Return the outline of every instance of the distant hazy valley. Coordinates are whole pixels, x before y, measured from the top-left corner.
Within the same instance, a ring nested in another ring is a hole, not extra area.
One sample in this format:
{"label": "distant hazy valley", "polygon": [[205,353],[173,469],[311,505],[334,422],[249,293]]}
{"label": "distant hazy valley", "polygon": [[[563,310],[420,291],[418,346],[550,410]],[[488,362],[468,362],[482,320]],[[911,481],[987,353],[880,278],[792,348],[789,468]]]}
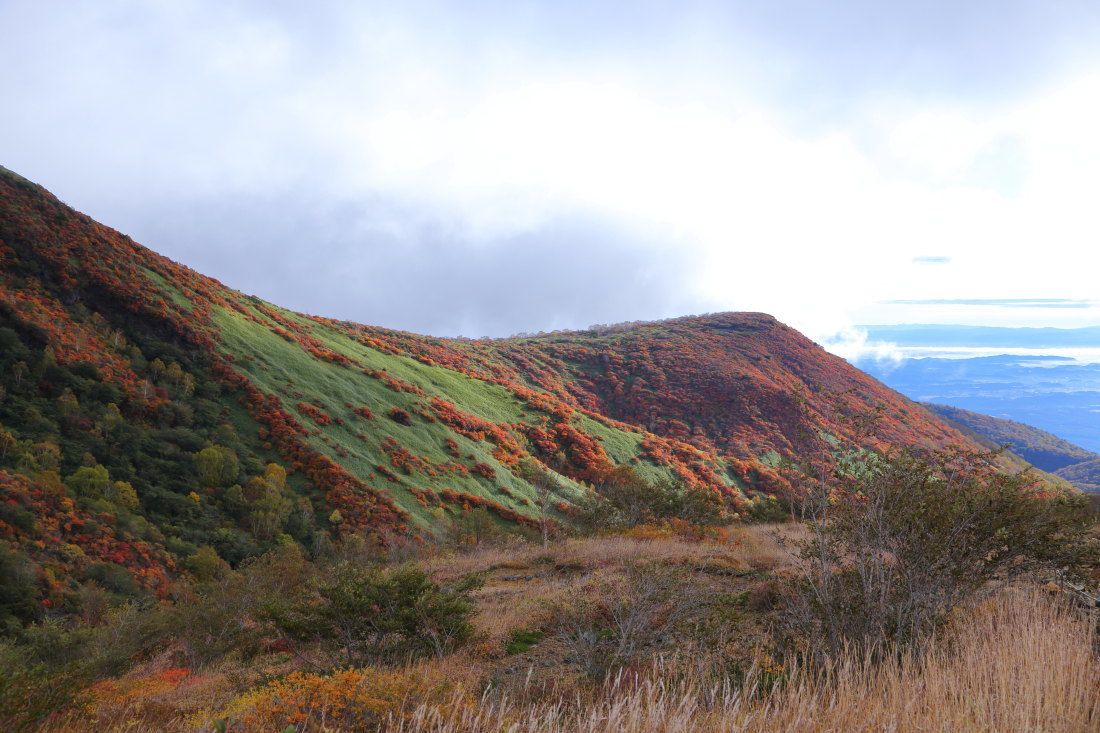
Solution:
{"label": "distant hazy valley", "polygon": [[[1069,329],[981,328],[977,327],[913,326],[867,326],[870,341],[893,342],[906,357],[902,360],[868,357],[852,360],[856,366],[913,399],[953,406],[1038,427],[1092,451],[1100,451],[1100,425],[1096,419],[1100,408],[1100,363],[1070,357],[1075,351],[1087,359],[1099,347],[1100,337],[1096,328]],[[943,355],[950,349],[966,346],[1005,351],[1001,354],[951,358]],[[931,356],[912,358],[916,348],[927,349]]]}
{"label": "distant hazy valley", "polygon": [[[1100,449],[1100,358],[1100,327],[1070,329],[982,327],[908,324],[895,326],[864,326],[869,344],[888,344],[851,361],[856,366],[914,400],[951,407],[1033,427],[1085,449],[1080,460],[1093,460]],[[991,429],[992,421],[981,420],[979,425],[942,409],[938,414],[962,423],[997,442],[1013,443],[1013,450],[1045,471],[1064,471],[1075,462],[1063,456],[1056,459],[1044,454],[1045,446],[1031,451],[1023,446],[1034,436],[1000,426]],[[1096,475],[1090,470],[1084,483],[1096,483]],[[1080,470],[1067,477],[1081,485]],[[1039,442],[1048,447],[1051,441],[1045,438]]]}

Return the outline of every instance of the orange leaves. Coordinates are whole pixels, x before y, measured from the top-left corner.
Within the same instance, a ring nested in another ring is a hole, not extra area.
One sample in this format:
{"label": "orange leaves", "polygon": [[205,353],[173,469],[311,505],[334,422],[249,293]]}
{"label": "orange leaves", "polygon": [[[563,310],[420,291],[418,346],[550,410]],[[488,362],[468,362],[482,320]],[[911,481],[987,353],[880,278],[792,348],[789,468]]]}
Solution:
{"label": "orange leaves", "polygon": [[219,713],[207,716],[234,720],[233,731],[252,732],[282,730],[290,726],[302,731],[338,730],[375,730],[407,720],[418,705],[433,702],[443,710],[457,706],[474,706],[475,700],[457,692],[444,680],[430,680],[411,672],[370,669],[347,669],[325,676],[297,671],[238,697]]}
{"label": "orange leaves", "polygon": [[495,478],[496,474],[495,470],[490,466],[482,462],[478,462],[472,467],[471,471],[486,478],[491,480]]}
{"label": "orange leaves", "polygon": [[388,418],[401,425],[408,426],[412,426],[412,420],[410,415],[407,411],[393,406],[387,413]]}
{"label": "orange leaves", "polygon": [[375,528],[404,528],[409,516],[395,504],[391,498],[378,492],[326,456],[318,452],[302,440],[305,430],[300,423],[282,408],[279,398],[275,395],[264,396],[249,380],[215,357],[213,370],[225,383],[242,391],[252,416],[267,426],[269,441],[293,469],[301,471],[311,482],[325,493],[325,500],[330,507],[339,511],[343,519],[341,527],[352,531]]}
{"label": "orange leaves", "polygon": [[426,393],[419,387],[388,374],[387,372],[380,370],[364,369],[363,373],[374,378],[381,380],[390,389],[396,392],[402,392],[414,394],[420,396],[426,396]]}
{"label": "orange leaves", "polygon": [[[56,576],[77,577],[89,563],[109,563],[126,568],[141,587],[162,593],[168,586],[168,574],[176,568],[164,550],[112,529],[113,517],[104,513],[81,510],[75,501],[24,476],[0,470],[0,489],[7,509],[0,512],[0,539],[13,544]],[[21,516],[33,518],[31,522],[19,521]]]}
{"label": "orange leaves", "polygon": [[538,521],[502,505],[495,501],[486,498],[448,489],[442,489],[438,495],[446,502],[468,509],[474,507],[483,507],[496,514],[505,520],[531,527],[539,527]]}
{"label": "orange leaves", "polygon": [[162,393],[158,393],[135,373],[128,360],[111,347],[106,330],[98,330],[92,321],[80,322],[70,317],[61,302],[35,284],[25,284],[17,290],[10,289],[0,279],[0,300],[4,301],[26,322],[36,325],[46,333],[51,347],[59,363],[90,362],[106,380],[122,387],[131,398],[156,406],[167,401]]}
{"label": "orange leaves", "polygon": [[[488,440],[498,448],[494,451],[494,457],[505,465],[514,465],[524,452],[515,438],[500,426],[459,410],[452,403],[434,396],[430,402],[430,408],[439,420],[458,433],[476,441]],[[453,440],[448,439],[448,449],[457,457],[457,444],[453,444]]]}
{"label": "orange leaves", "polygon": [[[431,466],[430,462],[417,456],[402,446],[393,437],[387,437],[383,443],[381,449],[383,453],[387,454],[393,467],[406,473],[417,471],[430,474],[434,472]],[[386,467],[378,466],[379,472],[389,478]],[[396,477],[389,480],[396,481]]]}
{"label": "orange leaves", "polygon": [[300,413],[309,417],[319,425],[323,426],[332,423],[332,418],[314,406],[299,401],[296,406],[296,410]]}

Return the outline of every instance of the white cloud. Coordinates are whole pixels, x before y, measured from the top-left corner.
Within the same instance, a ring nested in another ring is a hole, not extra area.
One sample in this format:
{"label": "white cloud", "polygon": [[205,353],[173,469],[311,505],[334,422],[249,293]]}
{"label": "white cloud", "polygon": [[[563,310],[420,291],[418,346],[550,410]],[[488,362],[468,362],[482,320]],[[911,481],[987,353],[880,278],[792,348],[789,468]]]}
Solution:
{"label": "white cloud", "polygon": [[[797,54],[797,33],[785,45],[747,37],[734,16],[693,6],[689,22],[666,24],[651,11],[601,31],[549,6],[464,13],[420,2],[401,9],[324,4],[301,12],[287,6],[101,2],[66,11],[30,2],[0,7],[0,25],[34,31],[3,36],[0,77],[28,114],[6,116],[0,130],[12,147],[6,163],[60,192],[66,200],[140,237],[142,204],[224,196],[269,196],[303,188],[330,205],[384,198],[393,204],[354,232],[335,233],[324,256],[339,257],[364,243],[364,232],[444,231],[458,248],[517,247],[524,233],[555,231],[555,223],[590,218],[637,239],[630,256],[664,263],[670,254],[685,264],[674,276],[700,310],[764,310],[815,336],[834,332],[878,301],[910,298],[1093,297],[1100,245],[1094,207],[1100,193],[1100,81],[1093,58],[1060,67],[1059,75],[996,99],[913,92],[925,79],[901,76],[887,98],[880,75],[860,69],[881,48],[835,49],[841,64]],[[835,113],[808,124],[798,94],[813,86],[817,64],[852,77],[823,79],[831,91],[859,81],[860,93],[828,100]],[[935,268],[913,261],[931,253],[951,260]],[[905,49],[890,42],[889,59],[900,59]],[[817,50],[834,35],[813,33]]]}

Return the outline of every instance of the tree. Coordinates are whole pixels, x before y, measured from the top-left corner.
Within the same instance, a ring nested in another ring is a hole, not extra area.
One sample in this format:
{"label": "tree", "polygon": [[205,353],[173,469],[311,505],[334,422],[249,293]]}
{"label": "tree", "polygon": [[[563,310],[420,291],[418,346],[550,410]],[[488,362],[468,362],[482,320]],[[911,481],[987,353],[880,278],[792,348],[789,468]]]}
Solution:
{"label": "tree", "polygon": [[109,435],[113,435],[117,428],[124,423],[124,419],[116,403],[110,402],[106,407],[100,419],[100,424],[104,431]]}
{"label": "tree", "polygon": [[200,479],[204,485],[214,488],[224,488],[235,482],[240,472],[238,459],[234,451],[222,446],[213,445],[205,448],[194,455],[194,463]]}
{"label": "tree", "polygon": [[107,469],[101,465],[95,466],[84,466],[65,479],[66,486],[77,496],[96,498],[103,498],[112,486]]}
{"label": "tree", "polygon": [[294,506],[290,498],[275,490],[269,490],[250,505],[248,516],[249,525],[253,534],[260,539],[273,539],[280,533],[286,520]]}
{"label": "tree", "polygon": [[270,603],[265,606],[265,617],[289,639],[300,642],[321,642],[342,659],[343,664],[355,666],[392,661],[429,652],[441,654],[464,642],[474,632],[470,620],[475,608],[468,593],[479,584],[479,578],[472,577],[450,589],[441,588],[430,582],[423,570],[410,566],[388,569],[367,567],[343,561],[334,567],[330,575],[290,603],[282,604]]}
{"label": "tree", "polygon": [[811,532],[808,538],[793,545],[807,572],[788,601],[788,617],[794,629],[803,633],[820,653],[833,653],[851,642],[879,652],[891,645],[916,645],[955,608],[1023,575],[1077,564],[1095,556],[1096,546],[1088,537],[1091,520],[1080,497],[1045,493],[1033,475],[1000,473],[995,466],[996,454],[947,449],[935,450],[904,449],[884,454],[857,452],[841,460],[832,485],[822,482],[811,487],[803,512]]}
{"label": "tree", "polygon": [[277,464],[271,463],[266,468],[264,475],[252,478],[244,488],[242,494],[247,506],[247,515],[250,528],[254,535],[262,539],[272,539],[280,532],[295,503],[284,493],[286,478],[286,470]]}
{"label": "tree", "polygon": [[0,428],[0,460],[6,459],[8,453],[16,447],[17,441],[11,433]]}
{"label": "tree", "polygon": [[65,387],[62,394],[57,399],[59,413],[64,417],[66,417],[78,411],[80,407],[79,402],[77,398],[69,387]]}
{"label": "tree", "polygon": [[227,571],[228,565],[218,555],[215,549],[205,544],[194,554],[186,557],[186,564],[193,574],[196,580],[200,582],[207,582],[213,580]]}
{"label": "tree", "polygon": [[15,386],[18,390],[20,388],[24,379],[27,375],[29,371],[28,364],[24,361],[19,361],[14,364],[11,369],[12,378]]}
{"label": "tree", "polygon": [[605,474],[595,490],[579,503],[581,523],[595,529],[621,529],[664,520],[678,519],[702,526],[716,526],[728,521],[723,496],[707,488],[687,486],[679,482],[665,479],[652,484],[645,481],[630,466],[619,466]]}
{"label": "tree", "polygon": [[446,534],[451,541],[460,544],[478,545],[485,541],[501,535],[501,531],[488,510],[484,507],[475,507],[462,511],[451,523],[447,529]]}
{"label": "tree", "polygon": [[136,510],[140,504],[138,495],[133,487],[129,482],[119,481],[115,481],[107,491],[107,498],[114,503],[132,511]]}

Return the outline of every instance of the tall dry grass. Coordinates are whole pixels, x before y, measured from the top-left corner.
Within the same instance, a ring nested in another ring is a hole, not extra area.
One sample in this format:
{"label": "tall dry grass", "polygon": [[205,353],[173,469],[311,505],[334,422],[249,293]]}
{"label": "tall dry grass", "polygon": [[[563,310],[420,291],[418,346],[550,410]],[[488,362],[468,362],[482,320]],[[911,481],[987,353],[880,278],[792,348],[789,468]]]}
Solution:
{"label": "tall dry grass", "polygon": [[410,733],[476,733],[570,731],[578,733],[621,733],[703,731],[1023,731],[1082,732],[1100,730],[1100,664],[1094,651],[1095,617],[1035,592],[1009,591],[965,613],[931,645],[925,656],[874,665],[858,654],[844,655],[826,670],[786,669],[786,683],[765,691],[761,674],[750,674],[748,681],[736,686],[662,676],[659,670],[639,680],[621,677],[590,698],[580,694],[524,704],[486,698],[481,706],[460,709],[448,716],[423,706],[401,730]]}
{"label": "tall dry grass", "polygon": [[[397,700],[402,722],[389,727],[407,733],[499,733],[699,731],[1100,731],[1100,657],[1097,653],[1096,617],[1034,589],[1010,589],[958,614],[920,658],[909,657],[877,665],[854,653],[843,655],[824,671],[777,665],[766,658],[741,681],[722,677],[731,670],[723,653],[703,648],[685,649],[648,667],[645,663],[596,688],[571,672],[549,638],[529,662],[539,668],[528,679],[502,651],[512,629],[542,627],[551,602],[586,593],[585,580],[619,572],[624,564],[638,560],[733,571],[746,569],[783,573],[796,567],[774,533],[804,531],[798,526],[740,528],[718,543],[623,537],[593,538],[556,543],[547,554],[539,548],[484,547],[422,561],[436,577],[449,578],[490,568],[493,581],[478,593],[480,641],[442,659],[424,659],[406,672],[448,681],[459,689],[453,704],[415,706],[416,700]],[[209,731],[219,712],[256,688],[259,671],[230,665],[224,671],[208,670],[171,688],[148,690],[152,669],[108,684],[128,686],[81,710],[53,720],[45,731]],[[477,700],[483,681],[502,673],[498,686]],[[315,721],[303,721],[298,733],[319,731]],[[249,728],[231,725],[230,730],[242,733]]]}
{"label": "tall dry grass", "polygon": [[798,562],[782,544],[781,539],[789,540],[804,537],[807,531],[803,525],[790,523],[774,525],[746,525],[727,531],[723,537],[715,540],[691,541],[675,536],[639,537],[621,534],[606,536],[570,538],[555,542],[546,551],[537,545],[521,543],[503,545],[487,543],[458,551],[435,551],[417,563],[434,577],[451,578],[492,568],[518,569],[535,567],[541,562],[582,565],[588,568],[618,564],[643,558],[648,561],[729,567],[733,569],[774,570],[795,570]]}

